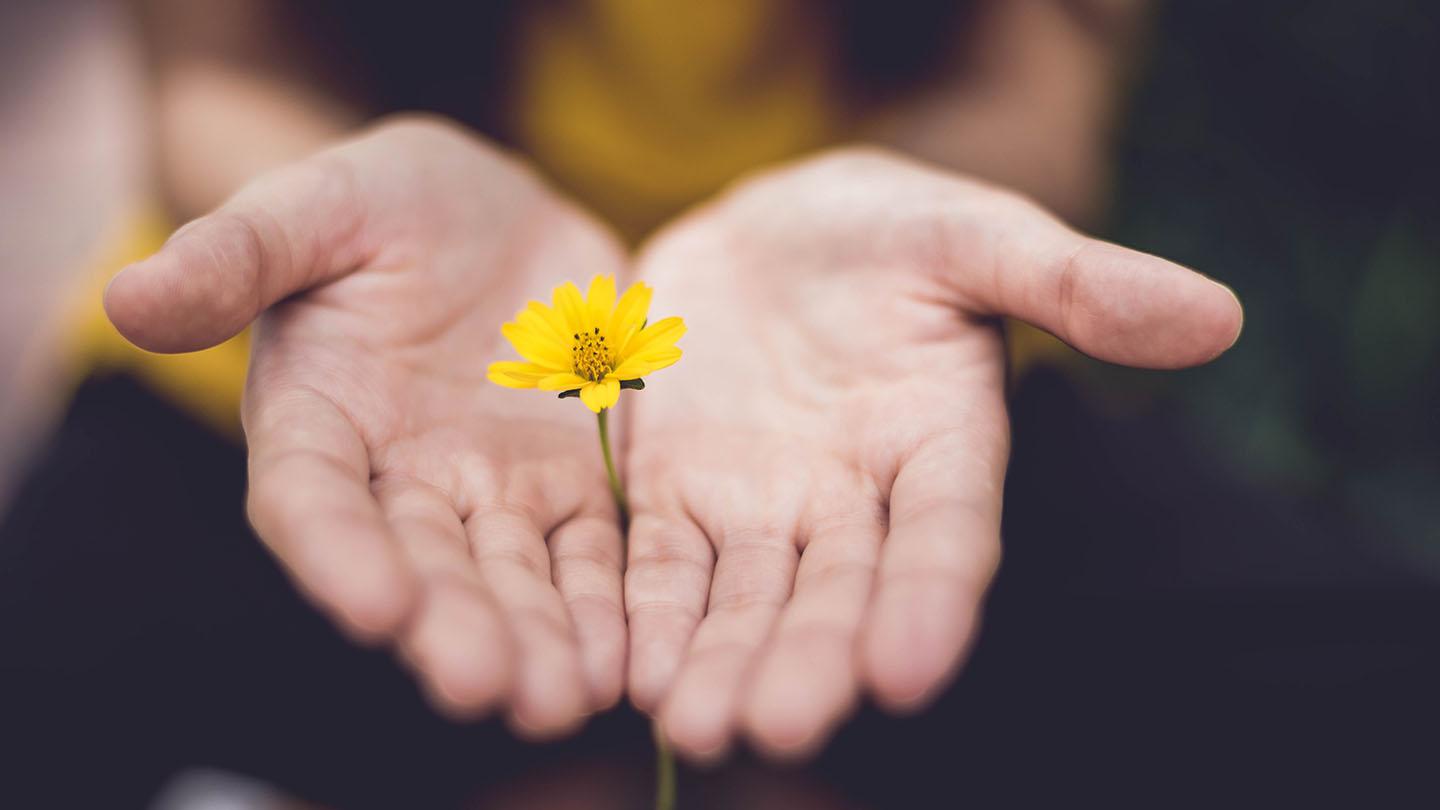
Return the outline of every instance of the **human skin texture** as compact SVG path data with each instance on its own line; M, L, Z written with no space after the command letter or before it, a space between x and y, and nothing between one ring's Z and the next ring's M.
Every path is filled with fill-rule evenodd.
M1159 369L1208 362L1235 341L1242 312L1227 288L1167 261L1081 236L1021 196L879 150L849 148L764 172L670 226L631 260L606 231L487 143L437 119L401 119L259 178L111 282L105 306L122 334L150 351L189 351L213 345L256 323L243 415L250 456L249 514L257 532L314 602L359 640L394 645L441 709L463 718L498 709L526 736L560 735L618 700L624 686L682 753L696 760L720 756L741 733L777 757L813 752L865 692L895 711L923 707L958 668L999 557L999 519L1008 441L1000 315L1026 320L1101 360ZM509 355L499 325L559 283L607 272L654 285L652 311L686 318L685 357L644 391L624 395L616 418L633 513L622 597L621 523L607 487L590 413L575 403L489 385L486 364Z
M1208 362L1234 343L1241 327L1241 307L1228 288L1168 261L1082 236L1022 196L879 150L849 148L763 173L688 216L655 239L638 259L638 275L656 288L653 307L687 318L686 358L628 407L626 463L633 513L625 591L631 637L629 689L636 706L655 713L676 750L696 760L720 757L740 733L772 756L800 756L815 750L865 692L892 711L918 710L951 679L975 633L985 592L999 562L1001 501L1009 444L1001 315L1022 319L1105 361L1167 370Z
M256 531L309 597L358 640L394 645L442 710L464 718L500 708L519 732L540 738L573 730L589 713L614 705L621 693L626 636L621 604L621 536L588 411L550 397L518 396L485 381L486 364L508 353L498 326L525 303L578 273L622 272L623 251L607 232L552 192L516 161L449 124L427 118L385 123L318 155L260 176L215 211L183 227L158 253L118 274L105 294L108 314L127 339L152 351L181 352L214 345L256 322L242 416L249 450L248 512Z

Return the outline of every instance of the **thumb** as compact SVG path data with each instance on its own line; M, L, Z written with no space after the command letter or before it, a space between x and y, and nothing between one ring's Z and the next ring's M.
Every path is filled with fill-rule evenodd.
M213 346L239 333L266 308L289 295L340 276L364 261L357 235L363 215L350 164L340 155L326 154L262 175L215 211L184 226L155 254L122 270L108 285L103 300L108 317L124 337L145 350L168 353L193 351Z
M1109 362L1148 368L1180 368L1206 363L1226 351L1238 339L1244 317L1239 300L1228 287L1167 260L1078 234L1028 200L1003 200L978 223L968 215L955 231L954 254L944 264L969 310L986 314L1012 316L1043 328L1082 352Z

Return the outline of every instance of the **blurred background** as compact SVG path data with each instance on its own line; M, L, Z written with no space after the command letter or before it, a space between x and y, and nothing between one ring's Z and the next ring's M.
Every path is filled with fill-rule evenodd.
M1176 374L1137 373L1089 361L1029 331L1013 326L1015 452L1006 494L1006 557L972 663L935 709L905 720L864 711L811 766L779 769L749 761L682 777L682 806L864 808L1023 804L1027 799L1132 795L1167 804L1203 796L1291 798L1418 791L1440 742L1440 161L1440 10L1427 0L909 3L695 3L682 23L736 43L765 34L768 49L735 46L765 79L701 105L726 50L695 48L614 77L633 101L607 107L604 86L576 86L563 68L573 38L605 29L616 39L575 47L582 56L668 34L647 3L493 3L448 24L444 4L299 3L260 15L264 3L224 3L209 17L182 4L6 0L0 17L0 504L0 738L13 753L0 767L0 805L200 807L206 795L244 795L242 806L643 807L649 767L646 723L626 709L596 720L576 741L521 747L495 726L453 726L432 715L388 657L347 647L293 592L243 524L243 455L232 423L244 342L167 364L128 352L97 318L103 280L234 184L186 146L203 138L176 110L195 104L215 129L251 114L228 83L244 64L286 88L276 112L318 138L389 109L426 108L452 115L533 156L554 181L607 215L632 240L749 167L851 139L877 139L1025 190L1091 232L1199 269L1235 288L1248 313L1241 341L1216 364ZM1020 100L979 104L944 80L955 66L1042 64L1074 45L1037 9L1051 4L1098 45L1094 83L1003 78L994 85ZM299 85L276 51L233 49L211 29L257 30L304 46ZM946 145L992 130L1046 158L981 144L952 155ZM895 123L910 105L945 108L944 128ZM630 164L675 181L660 189L627 180ZM183 82L166 78L167 54L192 68ZM606 138L596 132L650 131L660 109L661 135ZM264 145L278 157L302 141Z

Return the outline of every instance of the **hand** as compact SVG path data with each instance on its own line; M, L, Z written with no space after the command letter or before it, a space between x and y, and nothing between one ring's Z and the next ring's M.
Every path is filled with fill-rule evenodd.
M639 260L639 275L655 286L655 308L687 319L686 358L629 403L627 468L633 514L625 592L631 638L629 688L638 707L657 712L664 732L680 752L694 758L718 757L740 731L772 755L800 755L817 748L865 689L884 706L901 711L925 705L954 673L975 630L981 601L998 563L1002 490L1009 445L1003 343L996 317L1007 314L1040 326L1094 357L1134 366L1174 368L1207 362L1234 343L1243 315L1228 289L1167 261L1081 236L1021 197L879 152L847 150L761 176L660 234Z
M589 413L573 403L516 395L486 382L486 363L508 353L498 328L527 300L578 274L618 272L626 261L618 244L506 156L445 124L403 120L255 181L215 212L181 229L156 255L122 272L107 290L106 307L119 330L140 347L165 352L196 350L229 338L258 316L243 414L250 459L248 507L254 528L312 599L359 639L394 642L440 707L465 716L503 705L517 729L535 735L559 734L619 699L625 648L619 531Z

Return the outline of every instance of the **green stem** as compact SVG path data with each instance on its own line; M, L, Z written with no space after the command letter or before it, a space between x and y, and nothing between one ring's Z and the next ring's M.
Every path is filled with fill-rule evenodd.
M657 723L653 728L653 735L656 748L656 779L655 810L674 810L676 798L676 768L674 758ZM611 492L620 514L622 528L629 526L629 508L625 490L615 467L608 430L608 408L598 412L597 418L600 442Z
M674 810L676 798L676 768L674 758L665 740L657 721L653 727L653 735L656 748L656 781L655 810Z
M620 513L622 526L628 526L629 516L628 502L624 488L619 478L613 459L608 428L608 409L604 409L597 414L600 442L612 495Z

